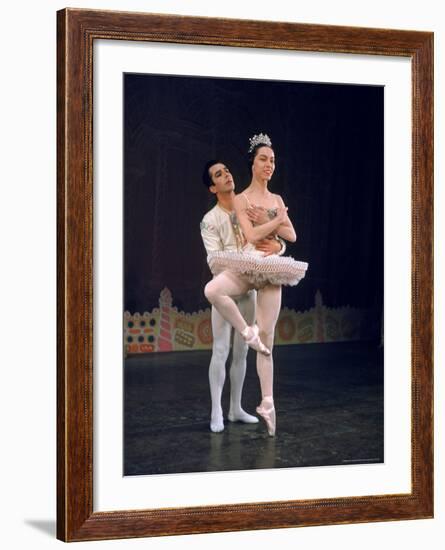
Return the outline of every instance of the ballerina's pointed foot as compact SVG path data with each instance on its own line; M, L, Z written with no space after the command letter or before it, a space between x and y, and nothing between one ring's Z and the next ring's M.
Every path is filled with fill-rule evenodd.
M252 326L247 326L241 333L249 347L266 356L269 356L271 353L269 349L264 345L259 336L259 330L257 324Z
M275 436L276 430L276 415L274 406L273 399L267 397L262 400L261 405L256 408L257 413L263 418L266 424L269 436Z

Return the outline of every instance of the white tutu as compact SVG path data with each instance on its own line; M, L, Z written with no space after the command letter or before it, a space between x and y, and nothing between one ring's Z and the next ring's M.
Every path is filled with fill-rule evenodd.
M213 275L217 275L226 270L241 274L251 283L259 287L269 284L294 286L304 278L309 263L294 260L292 257L279 256L274 254L265 257L262 252L258 251L251 245L247 245L241 252L233 251L219 251L211 252L207 258L208 263Z

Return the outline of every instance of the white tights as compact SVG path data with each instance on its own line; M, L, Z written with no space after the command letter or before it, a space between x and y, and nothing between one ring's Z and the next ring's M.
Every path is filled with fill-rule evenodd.
M212 406L210 427L213 432L218 432L224 430L223 415L221 404L221 397L226 375L226 363L230 350L232 327L220 314L216 308L212 307L212 313L211 317L213 337L212 357L209 368L209 380ZM242 390L246 372L246 360L248 348L242 336L236 330L233 335L232 354L232 360L230 368L230 399L229 420L253 423L259 421L256 417L248 414L242 409L241 402ZM238 307L249 324L254 323L255 315L256 292L249 292L237 300Z
M206 286L204 291L207 298L220 314L225 319L240 333L245 329L248 324L239 309L233 298L244 294L253 286L238 275L225 270L209 282ZM257 300L256 315L260 338L265 345L272 352L275 327L281 307L281 286L267 285L257 291ZM257 371L260 382L262 398L267 397L273 399L273 363L272 354L268 357L257 352Z

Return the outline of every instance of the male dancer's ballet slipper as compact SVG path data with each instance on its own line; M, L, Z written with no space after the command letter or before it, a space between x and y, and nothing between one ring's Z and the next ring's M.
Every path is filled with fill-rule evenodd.
M210 430L214 433L218 433L223 431L224 429L224 424L223 417L222 413L220 414L212 415L211 417L210 426Z
M251 326L247 326L241 333L244 338L247 345L256 351L268 357L271 353L269 349L263 344L259 336L259 329L257 325L253 325ZM251 335L248 339L249 331L251 331Z
M257 417L249 414L245 411L243 409L239 409L239 410L235 412L229 410L228 419L231 422L240 422L250 424L258 423L259 421Z
M263 418L266 424L269 436L275 436L276 428L276 415L274 406L273 399L269 397L264 397L260 405L256 409L257 413Z

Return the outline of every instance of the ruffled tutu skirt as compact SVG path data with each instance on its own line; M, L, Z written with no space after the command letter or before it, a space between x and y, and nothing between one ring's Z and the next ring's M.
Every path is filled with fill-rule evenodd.
M283 285L296 286L304 277L308 267L308 263L296 260L291 257L274 255L264 256L262 252L257 251L248 245L245 249L240 252L234 251L216 251L209 254L207 259L210 269L215 276L226 270L240 274L252 284L258 287L264 286L266 284Z

